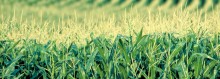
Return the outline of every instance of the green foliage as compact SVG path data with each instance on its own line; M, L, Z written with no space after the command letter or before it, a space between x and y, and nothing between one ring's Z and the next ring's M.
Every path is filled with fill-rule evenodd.
M38 5L49 6L55 6L53 5L60 7L68 7L72 5L77 5L78 2L80 5L80 7L84 7L81 5L88 6L90 4L92 4L93 5L89 7L90 10L92 6L101 7L106 6L110 4L117 5L115 6L120 7L120 5L128 5L124 8L130 8L136 5L136 4L140 4L144 3L143 7L150 6L150 5L154 5L156 2L156 6L162 6L168 3L170 3L169 0L137 0L99 0L101 1L97 0L0 0L0 2L10 4L22 3L27 5L34 6ZM196 5L195 9L201 9L206 7L206 5L209 5L209 9L212 10L215 6L219 5L219 0L210 0L211 4L209 4L209 2L205 0L199 0L199 2L191 0L185 0L181 1L177 0L172 0L172 4L168 4L172 7L177 7L177 5L184 5L182 6L183 8L190 7L192 5ZM193 3L197 3L198 4L193 4Z
M91 41L88 41L86 46L79 47L73 43L68 46L62 44L55 44L55 42L50 41L46 44L40 44L35 41L37 40L21 40L17 42L10 41L8 40L4 41L0 41L0 78L65 78L78 78L82 79L91 78L148 78L152 79L157 78L167 78L171 79L176 78L186 79L191 78L212 78L210 79L220 78L220 57L219 53L220 49L220 37L218 33L212 37L205 36L204 34L198 35L194 33L190 33L183 37L175 37L173 33L154 34L142 35L142 30L138 33L136 33L136 38L134 39L130 36L118 35L113 42L103 37L94 37L91 33Z

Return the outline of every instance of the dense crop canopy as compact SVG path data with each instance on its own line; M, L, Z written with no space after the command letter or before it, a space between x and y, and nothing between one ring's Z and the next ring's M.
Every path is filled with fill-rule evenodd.
M183 37L175 37L174 34L169 33L146 35L142 35L142 31L136 35L136 39L134 39L130 36L126 36L118 35L116 39L112 42L104 37L98 37L94 38L92 35L92 40L87 42L85 46L80 47L72 43L71 45L67 46L62 43L58 45L50 41L46 44L38 44L35 40L31 40L27 41L23 40L17 42L9 41L0 41L0 62L1 78L68 78L81 78L79 79L93 78L158 78L220 78L220 38L219 34L214 35L210 37L190 33Z

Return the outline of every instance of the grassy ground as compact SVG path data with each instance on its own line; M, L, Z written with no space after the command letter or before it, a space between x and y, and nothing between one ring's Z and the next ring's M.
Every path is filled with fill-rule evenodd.
M64 7L55 4L51 6L34 5L34 6L23 5L27 3L14 3L13 5L8 3L1 3L0 8L0 72L0 78L90 78L153 78L151 79L158 78L209 78L216 79L220 77L220 45L220 35L219 37L220 23L218 20L220 17L218 8L210 12L192 11L176 9L169 11L165 11L142 8L131 8L124 10L109 6L102 8L93 7L89 6L79 7L81 5ZM81 10L90 7L92 9Z

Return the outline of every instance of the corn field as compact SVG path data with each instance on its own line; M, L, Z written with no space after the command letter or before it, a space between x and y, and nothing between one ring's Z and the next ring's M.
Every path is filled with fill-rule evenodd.
M214 9L218 4L219 6L219 0L0 0L3 2L1 3L8 3L12 4L17 3L21 3L25 5L34 6L52 6L56 5L58 7L71 7L78 8L80 7L87 10L95 7L95 8L106 7L116 7L122 9L129 8L133 7L132 8L138 7L136 8L147 8L154 9L159 8L163 10L177 9L181 9L196 10L201 9L205 11L209 11ZM82 5L87 5L87 7L81 6Z
M149 79L220 79L220 73L220 20L219 0L0 0L0 78L3 79L85 79L138 79L140 78Z
M142 31L136 35L136 39L133 39L129 36L124 36L118 35L114 41L115 42L111 42L107 39L102 37L91 38L94 40L89 41L85 47L77 47L74 43L68 46L64 46L63 44L56 45L53 41L49 41L46 45L36 43L36 40L23 41L23 40L15 42L11 41L1 41L0 45L1 49L1 78L56 78L78 78L82 79L91 78L153 78L179 78L183 79L190 78L205 78L218 79L220 76L220 57L219 52L220 46L219 44L220 38L219 34L213 36L215 37L198 36L195 34L191 33L181 38L177 38L172 35L174 34L165 33L161 34L149 35L142 35ZM22 44L20 47L19 43Z

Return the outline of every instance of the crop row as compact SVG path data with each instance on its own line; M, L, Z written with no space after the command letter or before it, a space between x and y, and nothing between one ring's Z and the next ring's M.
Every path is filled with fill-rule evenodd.
M143 8L147 7L150 8L155 8L159 7L164 9L179 8L183 8L183 9L187 8L195 10L196 9L201 9L210 10L214 8L214 7L218 5L219 1L220 0L0 0L1 2L6 3L12 3L10 4L17 3L23 3L29 5L35 6L36 5L51 6L56 5L64 7L68 6L77 5L75 4L80 4L81 7L83 7L83 5L87 5L99 7L112 6L126 8L131 7L135 7L137 6Z
M103 37L95 37L91 34L92 40L87 42L87 46L79 47L73 43L69 45L61 44L57 45L51 41L46 44L40 44L33 40L23 40L16 42L11 41L7 40L0 42L0 78L60 78L78 78L82 79L93 78L117 78L121 79L134 78L148 78L152 79L157 78L167 78L171 79L176 78L187 79L192 78L196 78L200 79L205 78L212 79L216 79L220 78L220 35L218 34L211 36L211 37L203 35L203 32L199 32L198 34L192 32L187 35L183 37L176 37L171 33L156 34L142 35L142 31L136 34L136 39L131 39L134 37L118 35L116 39L112 42L107 39Z

